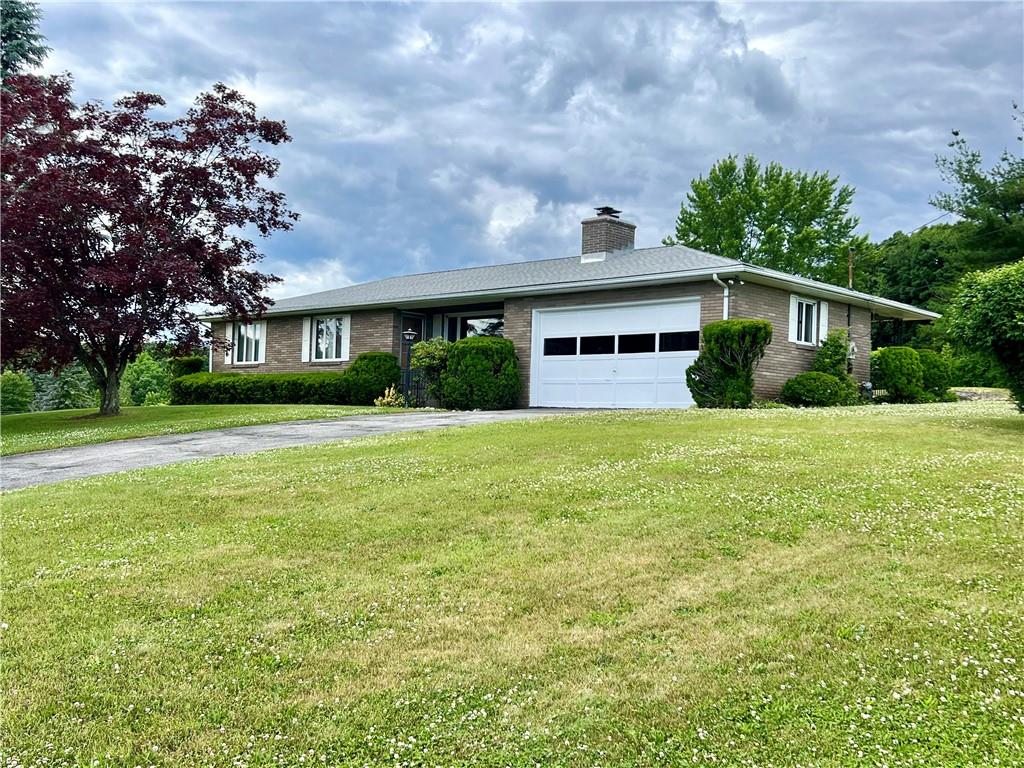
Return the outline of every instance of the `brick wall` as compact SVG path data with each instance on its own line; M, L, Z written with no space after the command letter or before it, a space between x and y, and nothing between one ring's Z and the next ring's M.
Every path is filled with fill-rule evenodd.
M265 362L261 364L225 365L223 348L214 349L213 370L219 372L268 373L301 372L343 369L363 351L386 351L398 355L400 348L400 328L397 311L392 310L369 310L350 313L351 319L349 362L301 362L302 317L267 318L267 332ZM212 324L215 338L223 340L225 331L223 322Z
M504 335L514 342L518 356L523 387L520 403L524 408L529 402L531 344L532 340L532 310L537 309L635 301L665 300L675 298L701 297L701 327L710 321L722 319L722 289L711 281L706 282L592 291L557 295L510 299L505 302L505 314Z
M770 320L773 326L773 339L755 373L755 394L760 397L777 397L785 381L797 374L810 369L818 348L799 345L788 340L789 326L790 292L777 288L748 283L731 287L730 316ZM857 348L853 374L858 381L865 381L868 377L870 344L870 310L852 306L850 331ZM847 328L847 304L829 301L829 329Z
M511 299L505 302L505 336L514 342L519 359L523 386L521 405L526 406L529 400L532 310L542 308L694 297L701 298L701 326L722 318L722 289L710 280L706 282L605 290ZM760 397L776 397L787 378L809 369L817 349L788 342L789 291L748 283L731 287L730 316L768 319L773 325L773 340L755 374L755 392ZM301 362L302 317L267 319L266 363L254 365L225 365L223 349L214 350L212 370L254 373L341 370L349 363ZM398 355L401 349L400 314L393 309L351 312L350 360L365 351L387 351ZM870 329L870 310L854 307L851 311L851 337L857 345L853 374L858 381L866 381L869 375ZM829 328L847 328L847 304L829 301ZM214 334L223 340L224 323L214 323Z
M634 224L610 217L595 217L582 221L581 253L586 254L618 251L633 248L636 228Z

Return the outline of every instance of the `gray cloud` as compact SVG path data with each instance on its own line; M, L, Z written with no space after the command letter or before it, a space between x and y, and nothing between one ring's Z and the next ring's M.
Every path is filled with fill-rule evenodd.
M624 209L638 222L640 243L655 244L668 232L689 181L727 153L750 153L809 170L830 170L858 188L856 207L866 231L879 238L933 217L926 200L940 187L933 160L957 127L991 158L1010 142L1009 106L1022 93L1022 7L1019 3L802 4L528 4L524 5L283 3L46 5L43 29L54 49L47 70L71 69L83 98L111 99L136 88L162 93L176 112L211 83L222 79L246 92L268 116L287 119L295 142L282 150L281 186L304 218L295 231L267 243L268 266L290 277L285 289L298 291L401 272L574 253L579 221L590 206L607 202Z

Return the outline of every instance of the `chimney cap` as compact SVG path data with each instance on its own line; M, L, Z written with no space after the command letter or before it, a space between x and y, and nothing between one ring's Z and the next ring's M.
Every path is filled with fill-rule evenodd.
M605 216L613 218L618 218L621 211L609 206L596 207L595 210L599 216Z

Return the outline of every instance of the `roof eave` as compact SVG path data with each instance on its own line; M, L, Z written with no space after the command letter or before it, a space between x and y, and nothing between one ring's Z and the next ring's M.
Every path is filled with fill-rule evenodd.
M740 271L741 275L755 282L776 287L786 286L791 290L796 290L816 298L829 298L869 309L876 314L908 320L932 320L940 318L940 314L903 303L846 288L783 273L753 265L744 265Z
M365 310L464 303L471 301L481 301L549 294L580 292L595 289L625 287L655 283L680 283L707 280L714 273L724 276L733 276L737 272L732 269L715 268L636 276L522 286L481 291L429 295L421 297L360 304L319 305L276 311L272 309L264 313L262 317L282 317L324 312ZM198 318L207 322L224 319L226 315L212 315Z
M761 284L793 290L818 298L827 298L866 308L879 315L910 320L932 320L940 318L940 314L895 301L749 264L737 263L736 265L674 272L611 278L520 286L479 291L438 294L379 302L334 305L324 304L265 312L262 317L283 317L326 312L366 310L385 308L409 308L523 297L537 295L580 292L589 290L640 286L648 284L692 282L711 279L712 275L745 279ZM211 322L227 318L222 314L199 317L202 322Z

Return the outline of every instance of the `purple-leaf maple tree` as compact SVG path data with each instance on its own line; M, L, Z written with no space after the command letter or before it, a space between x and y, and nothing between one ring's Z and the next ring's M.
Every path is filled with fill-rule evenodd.
M3 362L30 361L39 369L57 369L78 359L85 367L101 391L101 413L119 413L119 384L126 365L138 355L147 339L164 338L185 349L200 339L196 305L209 305L244 320L262 313L271 303L264 290L277 279L253 268L262 257L252 238L291 228L298 215L288 210L284 195L263 185L277 174L279 162L256 147L291 141L284 123L257 117L254 105L238 92L218 83L199 97L180 119L156 120L151 113L166 104L160 96L139 92L121 99L108 109L97 103L74 105L70 77L7 77L2 95L2 264L0 268Z

